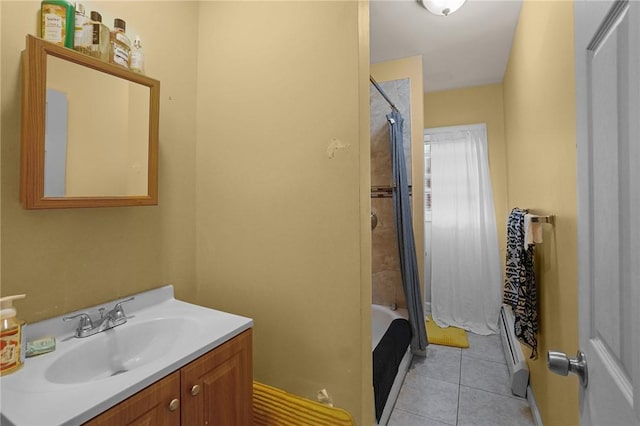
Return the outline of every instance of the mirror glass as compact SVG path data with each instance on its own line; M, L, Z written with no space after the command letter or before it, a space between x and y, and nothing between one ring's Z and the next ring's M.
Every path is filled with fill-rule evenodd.
M45 132L45 170L44 197L128 196L146 195L148 184L149 113L150 88L142 85L101 72L49 55L47 61Z
M157 205L158 135L160 81L29 35L25 38L27 49L23 52L23 75L21 171L20 195L23 206L28 209Z

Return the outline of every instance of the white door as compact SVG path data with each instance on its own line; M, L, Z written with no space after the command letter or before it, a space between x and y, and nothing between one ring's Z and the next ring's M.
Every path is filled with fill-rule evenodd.
M576 1L575 7L578 186L579 334L580 348L585 353L588 367L588 385L580 389L580 413L582 425L639 426L640 420L640 1Z

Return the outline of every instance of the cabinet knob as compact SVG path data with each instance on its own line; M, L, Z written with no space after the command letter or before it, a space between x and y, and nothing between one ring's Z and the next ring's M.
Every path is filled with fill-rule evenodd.
M171 401L169 405L169 410L172 411L176 411L178 408L180 404L179 399L176 398L172 400Z
M201 388L200 386L196 384L191 389L191 395L193 396L197 396L200 392Z

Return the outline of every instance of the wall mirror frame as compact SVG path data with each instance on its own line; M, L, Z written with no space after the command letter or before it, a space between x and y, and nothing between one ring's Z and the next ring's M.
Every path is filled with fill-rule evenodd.
M22 54L23 64L22 97L21 140L21 169L20 196L24 209L40 209L94 207L145 206L158 204L158 142L160 82L152 78L100 60L27 34L26 47ZM76 66L83 67L91 72L102 73L126 83L135 83L146 92L147 87L149 91L148 132L144 120L141 124L144 136L141 142L144 150L148 146L148 154L145 159L143 150L141 157L148 162L141 165L142 179L146 170L146 181L142 183L142 190L131 195L116 195L92 194L51 196L45 194L45 145L47 94L47 63L53 57ZM93 103L101 100L91 97L91 88L86 87L87 98ZM104 130L109 129L109 117L105 117ZM100 160L99 158L89 158L82 161L89 163ZM67 126L73 126L74 122L68 122ZM90 109L90 105L81 107ZM144 140L148 133L148 141Z

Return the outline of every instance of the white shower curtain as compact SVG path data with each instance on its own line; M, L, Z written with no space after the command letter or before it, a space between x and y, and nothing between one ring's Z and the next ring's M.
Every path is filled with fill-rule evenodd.
M489 172L485 124L425 130L425 134L430 135L431 151L432 222L432 273L431 292L432 314L435 321L440 327L455 326L483 335L497 333L502 290L498 244L491 182Z

